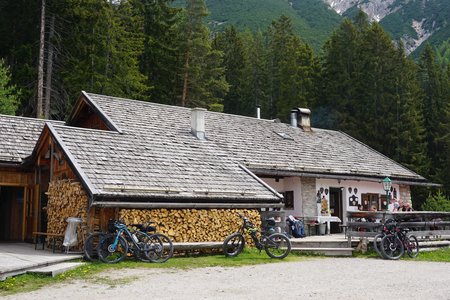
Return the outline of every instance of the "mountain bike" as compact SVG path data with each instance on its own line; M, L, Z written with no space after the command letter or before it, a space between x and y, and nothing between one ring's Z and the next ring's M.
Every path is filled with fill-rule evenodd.
M97 249L98 256L103 262L110 263L117 263L124 259L129 252L138 259L147 262L166 262L173 254L173 245L171 239L161 233L147 234L146 232L138 230L132 230L127 227L127 225L120 221L113 221L111 225L115 230L115 232L102 236L99 242ZM143 228L143 225L139 224L132 224L136 226Z
M394 233L396 226L396 221L392 219L387 219L384 223L382 227L382 231L374 237L373 242L373 247L377 253L380 257L384 257L380 247L381 247L381 241L384 236Z
M85 259L91 261L95 261L98 257L97 252L98 254L98 248L99 242L104 236L108 234L107 232L94 232L90 234L89 234L85 240L84 244L84 248L83 250Z
M396 260L403 256L405 252L405 249L409 257L414 258L418 256L419 250L419 246L417 238L413 235L408 233L410 230L407 228L402 228L396 227L395 232L387 235L381 239L381 250L384 257L388 259Z
M284 234L278 233L274 233L270 230L267 230L261 233L251 221L246 217L239 214L238 215L243 221L242 225L238 231L228 236L223 243L223 249L225 256L232 257L239 255L244 248L246 243L244 235L245 232L249 234L258 250L264 249L269 257L274 258L283 259L290 253L291 247L291 243L288 237ZM276 225L273 223L267 224L270 226Z

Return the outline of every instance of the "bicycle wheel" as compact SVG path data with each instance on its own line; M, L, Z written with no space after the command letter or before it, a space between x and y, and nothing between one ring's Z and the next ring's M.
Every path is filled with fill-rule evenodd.
M243 235L239 232L235 232L227 237L224 241L223 244L223 251L226 257L232 257L236 256L240 254L244 248L245 244L245 239Z
M84 248L83 250L85 259L91 261L95 261L98 257L98 248L99 242L103 237L103 236L107 234L103 232L94 232L87 237L84 244Z
M392 234L387 234L389 235L384 236L381 241L381 247L380 247L384 257L388 259L395 260L399 259L404 253L404 247L402 242L397 236Z
M285 258L290 252L291 250L291 243L288 237L283 234L277 233L275 233L266 238L264 245L264 249L268 256L272 258L276 258L281 259Z
M419 252L419 245L417 237L413 235L408 235L410 236L406 237L405 245L406 251L409 257L414 258L415 258L418 256Z
M381 246L381 241L385 234L377 234L374 238L373 243L373 247L374 249L380 257L384 257L380 248Z
M170 238L165 235L160 233L156 233L149 236L148 240L145 244L144 252L147 259L152 262L161 263L166 261L173 256L174 249L173 244Z
M98 255L101 260L106 263L115 263L119 262L125 258L128 251L128 244L126 240L122 236L118 236L115 234L106 234L100 241L98 247Z

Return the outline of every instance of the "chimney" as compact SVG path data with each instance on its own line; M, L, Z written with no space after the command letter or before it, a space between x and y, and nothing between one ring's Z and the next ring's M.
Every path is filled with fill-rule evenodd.
M293 109L291 110L290 125L293 127L298 127L298 122L297 117L298 109Z
M306 132L310 132L311 131L310 118L311 112L309 109L305 108L298 108L298 110L300 117L300 122L299 126Z
M205 113L206 109L202 108L192 108L191 113L191 133L196 137L201 140L203 140L206 138L205 129Z
M262 106L258 105L256 107L256 118L259 119L261 118L260 113L261 107Z

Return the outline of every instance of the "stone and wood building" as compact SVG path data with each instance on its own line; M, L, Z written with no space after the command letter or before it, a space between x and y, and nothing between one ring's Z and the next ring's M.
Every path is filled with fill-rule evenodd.
M66 123L0 115L0 221L0 240L30 241L34 231L61 233L65 231L67 217L82 217L90 230L101 230L110 218L121 218L128 222L156 221L160 231L169 235L176 241L219 241L239 226L235 211L243 211L259 223L261 215L269 215L275 212L313 218L322 213L318 202L325 203L325 212L344 220L345 212L353 210L360 204L367 208L374 206L379 210L385 209L386 199L380 182L387 176L393 181L392 196L404 201L411 201L410 185L430 185L426 179L372 149L366 145L341 132L310 127L308 109L293 109L290 124L268 120L119 98L82 92ZM340 229L333 227L332 232Z

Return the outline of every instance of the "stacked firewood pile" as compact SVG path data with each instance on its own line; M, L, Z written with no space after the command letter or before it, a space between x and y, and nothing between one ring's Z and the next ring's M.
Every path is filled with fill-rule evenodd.
M259 228L261 223L260 216L258 210L244 209L151 209L120 209L119 216L126 224L139 223L154 222L158 232L168 235L174 242L200 242L223 241L225 237L239 229L242 224L242 221L237 214L238 213L249 218L251 222ZM252 241L248 238L248 242Z
M68 224L66 221L68 217L74 217L81 218L85 221L87 216L88 198L81 185L79 182L67 180L58 180L50 182L47 194L48 196L47 213L48 217L47 228L48 233L64 234ZM78 235L79 246L81 249L83 240L82 236L82 232L79 227L77 231Z

